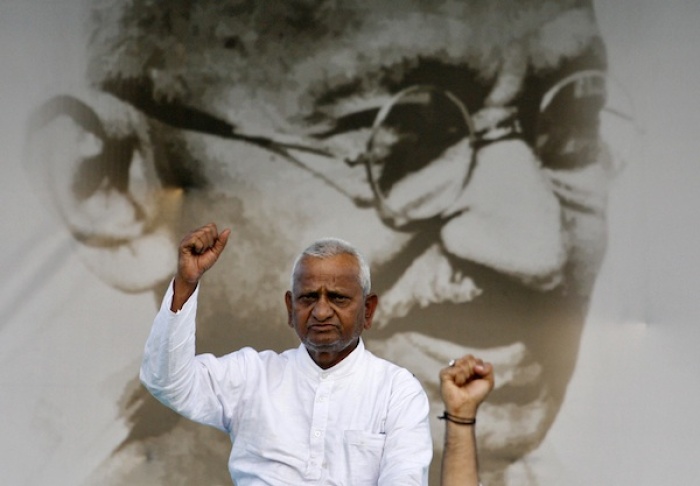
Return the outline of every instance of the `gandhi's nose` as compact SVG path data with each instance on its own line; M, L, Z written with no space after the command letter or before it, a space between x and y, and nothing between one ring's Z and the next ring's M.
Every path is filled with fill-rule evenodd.
M558 284L561 278L561 272L567 256L560 205L535 155L527 144L521 140L504 140L481 148L476 155L476 162L470 182L449 212L457 215L448 220L440 231L444 249L454 257L474 262L515 277L524 282L540 287L552 287Z

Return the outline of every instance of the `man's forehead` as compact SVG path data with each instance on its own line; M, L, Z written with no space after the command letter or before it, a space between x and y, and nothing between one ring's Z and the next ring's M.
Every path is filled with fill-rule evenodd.
M306 256L302 258L295 273L295 282L303 286L308 285L330 284L337 285L359 285L359 266L356 258L348 254L334 255L336 256L322 257Z

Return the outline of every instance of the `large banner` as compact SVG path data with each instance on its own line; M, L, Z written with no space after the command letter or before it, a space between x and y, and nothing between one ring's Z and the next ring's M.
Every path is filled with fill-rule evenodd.
M430 482L437 485L443 434L437 372L453 358L470 353L494 363L497 386L481 409L476 431L483 485L693 484L698 475L700 391L695 384L700 361L694 350L700 316L696 216L700 73L694 53L700 10L693 2L596 2L585 0L443 0L437 1L349 0L52 1L4 0L0 6L3 240L0 339L0 484L147 485L232 484L226 466L231 443L228 435L185 420L158 403L139 385L138 370L144 343L161 297L175 270L178 242L186 232L210 221L233 232L221 262L200 283L197 350L221 355L243 347L283 350L299 343L287 323L283 300L295 254L319 237L336 236L355 243L371 264L374 291L381 296L374 327L363 335L369 350L412 371L430 396L435 455Z

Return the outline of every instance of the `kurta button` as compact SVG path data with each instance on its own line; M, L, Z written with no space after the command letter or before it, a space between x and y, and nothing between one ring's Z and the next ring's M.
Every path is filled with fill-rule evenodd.
M314 436L317 437L317 438L321 436L321 432L317 430L317 431L314 432Z

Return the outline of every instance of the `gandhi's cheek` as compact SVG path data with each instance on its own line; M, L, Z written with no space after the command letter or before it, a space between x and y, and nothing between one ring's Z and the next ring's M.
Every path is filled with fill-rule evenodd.
M400 233L384 226L372 204L360 204L351 196L361 194L365 201L370 188L365 184L363 168L358 168L358 172L344 172L333 165L344 166L342 161L331 159L321 162L304 159L308 166L300 166L291 159L248 144L236 143L218 138L190 135L187 140L189 153L202 181L196 189L187 190L188 216L190 220L209 221L216 217L218 222L230 222L235 236L237 224L256 227L250 241L264 249L275 251L284 246L291 249L292 257L312 241L325 236L336 236L350 241L361 250L371 265L389 260L399 252L413 236L408 233Z

